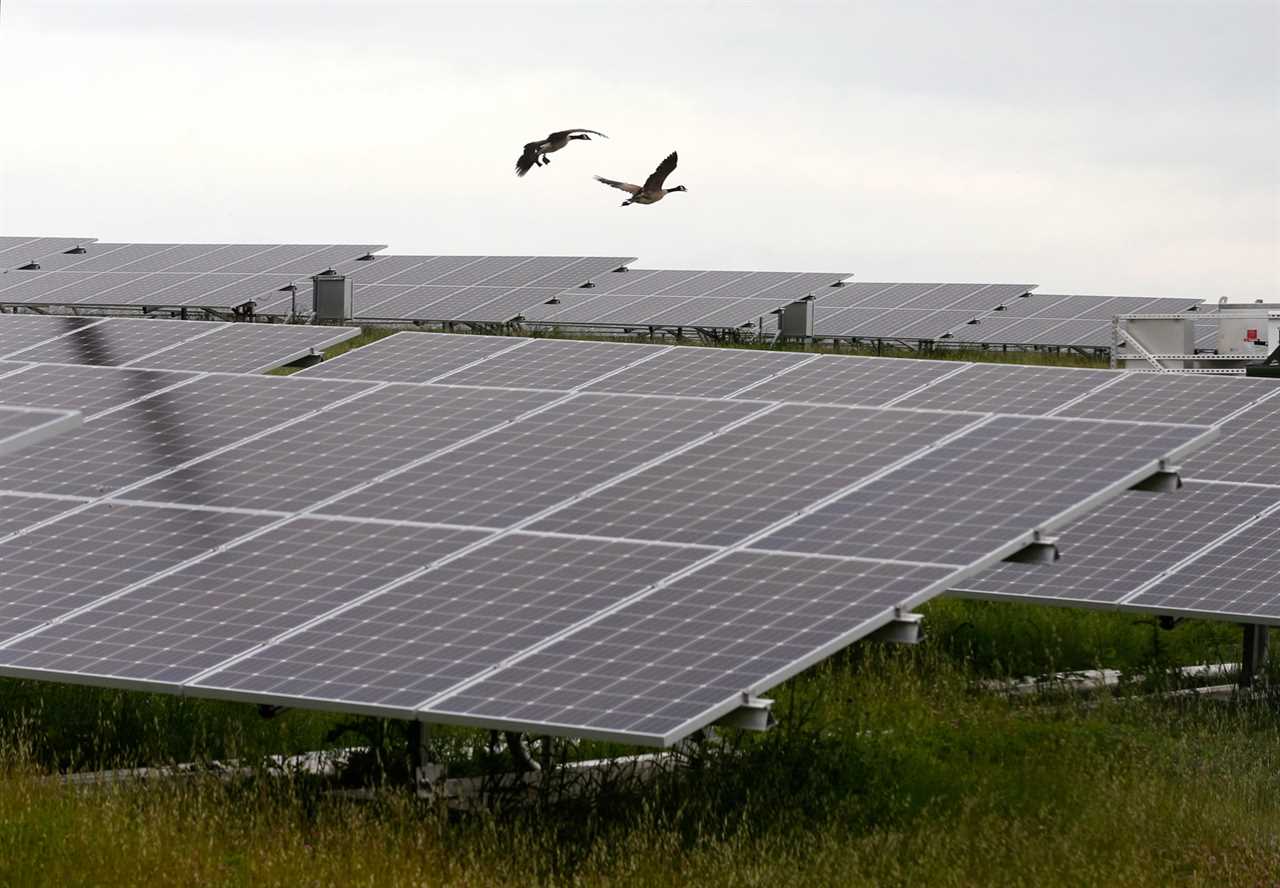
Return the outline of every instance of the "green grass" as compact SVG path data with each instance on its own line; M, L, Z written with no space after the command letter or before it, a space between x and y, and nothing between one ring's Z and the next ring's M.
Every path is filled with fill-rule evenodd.
M100 767L294 751L355 740L340 717L297 711L261 721L253 707L23 682L0 682L0 885L767 885L982 885L1271 886L1280 878L1280 701L1135 697L1136 687L1092 700L1009 699L980 689L985 677L1117 664L1145 669L1235 656L1239 633L1213 624L1186 623L1169 633L1115 614L941 599L928 605L929 640L914 648L860 644L771 693L780 722L767 734L725 734L725 748L652 785L615 785L587 799L459 817L417 801L388 783L372 803L343 800L312 779L264 777L228 782L206 777L74 790L45 776L65 766ZM482 742L480 732L443 731L439 751ZM587 743L578 754L595 756L601 747Z

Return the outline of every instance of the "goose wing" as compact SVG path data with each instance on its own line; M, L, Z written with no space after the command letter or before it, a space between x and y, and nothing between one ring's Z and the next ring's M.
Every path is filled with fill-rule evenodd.
M571 135L577 133L588 133L597 135L605 138L609 138L604 134L593 130L582 128L575 128L562 131L553 132L548 137L547 141L551 141L560 138L566 138Z
M674 151L662 161L654 172L649 176L644 185L644 191L656 191L663 188L665 180L676 167L678 162L677 152Z
M523 176L532 169L540 153L541 146L545 143L541 141L535 141L526 144L521 155L516 161L515 166L517 176Z
M643 189L639 186L632 184L608 179L597 175L594 177L597 181L610 186L627 192L633 195L639 194Z

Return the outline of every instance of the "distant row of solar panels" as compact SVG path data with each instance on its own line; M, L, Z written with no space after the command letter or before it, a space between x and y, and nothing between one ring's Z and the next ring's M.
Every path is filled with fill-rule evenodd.
M819 338L905 342L945 342L983 346L1109 348L1112 317L1116 313L1176 313L1193 308L1197 300L1033 294L1034 284L1001 284L846 282L848 273L627 269L632 257L476 256L378 256L379 245L161 244L93 243L89 238L0 238L0 266L10 269L0 277L0 305L232 309L252 303L254 314L277 317L308 316L311 308L310 276L331 269L356 281L354 321L517 325L529 327L615 330L742 331L761 336L777 329L776 316L790 301L814 299L814 335ZM1201 347L1211 347L1214 329L1207 323L1200 332Z
M179 320L25 315L0 315L0 374L21 369L23 364L46 363L252 373L274 368L322 350L357 335L360 328L277 324L244 324Z

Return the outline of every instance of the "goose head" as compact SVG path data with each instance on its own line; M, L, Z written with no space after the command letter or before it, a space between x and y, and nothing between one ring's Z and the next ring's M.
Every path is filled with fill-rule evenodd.
M589 135L585 133L576 134L569 136L570 139L577 140L585 140L589 141L591 140Z
M665 190L669 193L676 192L686 192L687 190L686 186L681 185L675 186Z

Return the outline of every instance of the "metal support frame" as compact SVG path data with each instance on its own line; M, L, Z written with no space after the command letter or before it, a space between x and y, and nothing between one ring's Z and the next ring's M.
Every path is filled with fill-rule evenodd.
M433 795L437 787L442 783L444 776L444 766L431 760L429 740L430 736L430 726L424 722L416 720L409 722L409 759L414 789L420 794Z
M897 609L893 620L871 634L865 640L885 643L916 644L923 640L923 633L922 629L923 615L917 613L907 612Z
M1259 679L1259 673L1264 666L1268 655L1268 629L1267 625L1251 624L1243 624L1243 645L1241 665L1238 684L1242 688L1253 688Z
M762 732L768 730L775 722L772 712L773 700L753 696L743 691L741 703L738 707L719 719L714 724L721 726Z
M1135 491L1158 492L1164 493L1177 491L1183 486L1179 467L1162 464L1159 470L1144 480L1136 484L1130 489Z
M1016 563L1031 564L1052 564L1061 558L1056 537L1038 537L1037 539L1005 558L1004 561Z

